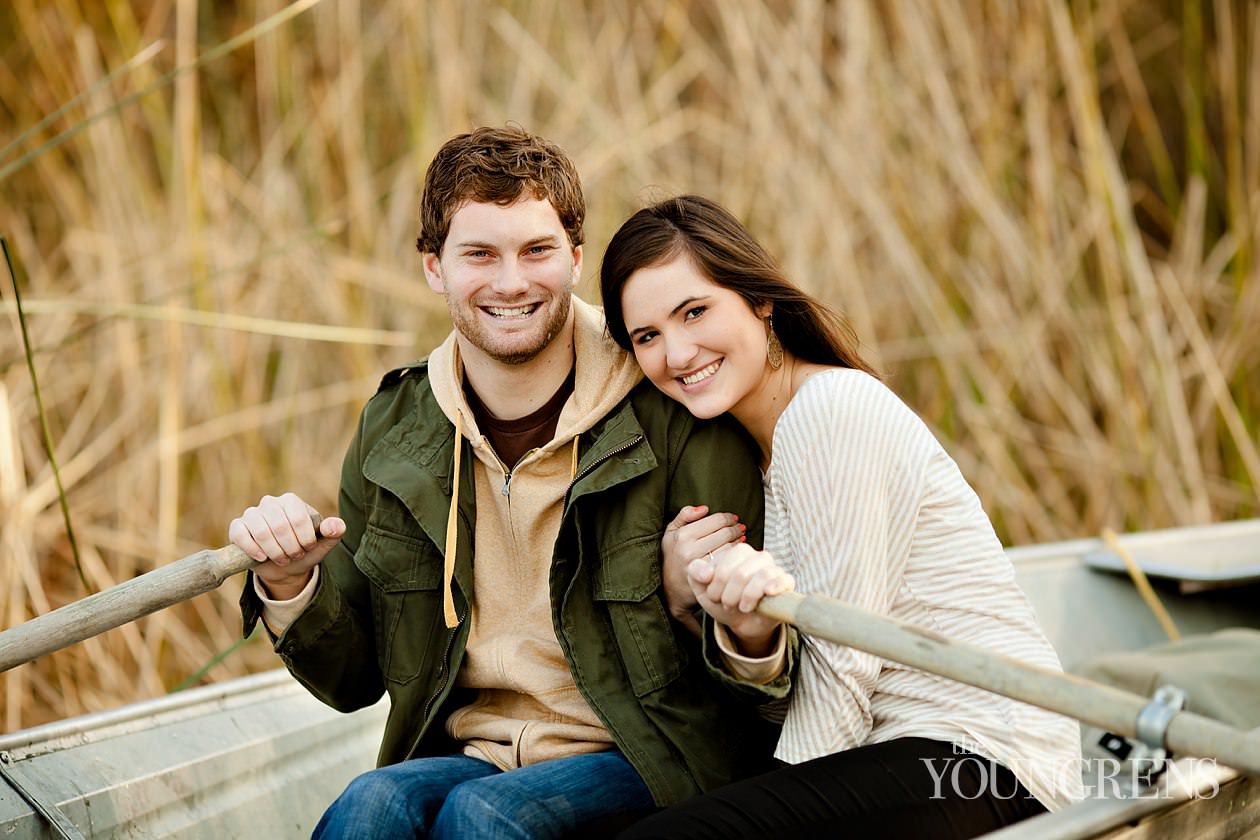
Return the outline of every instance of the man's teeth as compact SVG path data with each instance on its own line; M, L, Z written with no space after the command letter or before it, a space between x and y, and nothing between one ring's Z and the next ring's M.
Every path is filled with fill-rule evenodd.
M520 317L530 314L535 309L535 305L525 305L527 306L509 307L485 307L486 311L492 315L498 317Z
M719 360L694 373L681 378L683 383L687 385L691 385L706 379L715 373L720 366L721 362Z

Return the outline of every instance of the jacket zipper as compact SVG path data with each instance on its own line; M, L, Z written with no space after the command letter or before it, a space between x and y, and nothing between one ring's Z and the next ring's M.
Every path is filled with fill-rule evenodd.
M450 655L459 626L462 625L467 615L467 611L458 617L457 627L452 629L444 652L440 670L443 676L443 680L441 684L430 698L426 704L422 720L427 722L434 703L443 693L450 680Z
M636 436L619 446L606 453L597 460L578 472L571 481L566 494L574 485L579 480L589 473L601 463L635 445L644 439L643 435L636 435Z
M614 742L634 769L646 780L647 774L635 764L637 757L629 747L627 739L612 725L607 716L590 695L587 687L574 678L575 686L613 738ZM572 480L566 493L566 499L574 484L603 462L644 440L644 436L640 434L611 450L597 460L578 472ZM561 644L566 661L572 661L572 654L568 641L563 635L558 633L557 637Z

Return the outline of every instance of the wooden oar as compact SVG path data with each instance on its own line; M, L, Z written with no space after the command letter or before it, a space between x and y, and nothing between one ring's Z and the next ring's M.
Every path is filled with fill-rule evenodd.
M801 631L1084 721L1129 738L1137 735L1137 718L1150 699L1070 675L1042 669L982 648L950 640L931 631L861 610L822 596L788 593L764 599L758 609L762 614L796 625ZM202 551L0 633L0 671L4 671L218 587L225 579L258 565L241 550L231 545L219 549ZM1172 752L1214 758L1241 771L1260 777L1260 731L1246 733L1184 710L1173 715L1165 732L1165 746Z
M1040 668L979 647L954 641L928 630L844 604L829 597L792 593L764 598L757 610L764 615L795 625L802 632L1053 711L1128 737L1136 737L1138 716L1151 699L1075 676ZM1174 753L1214 758L1224 764L1254 776L1260 776L1260 730L1244 732L1197 714L1181 711L1174 714L1165 731L1163 746Z
M214 550L203 550L70 604L64 606L0 633L0 672L4 671L140 618L158 610L215 589L229 578L258 564L233 544Z

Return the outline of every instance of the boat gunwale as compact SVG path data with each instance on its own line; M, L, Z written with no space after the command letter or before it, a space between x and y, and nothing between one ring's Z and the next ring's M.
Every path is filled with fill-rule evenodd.
M1128 825L1136 827L1146 821L1160 818L1179 808L1210 802L1228 786L1246 784L1251 778L1226 765L1215 765L1207 771L1193 758L1172 761L1179 768L1189 768L1180 773L1165 773L1154 788L1144 789L1139 795L1126 797L1087 797L1058 810L1038 815L983 835L983 840L1072 840L1105 836ZM1212 795L1204 796L1211 789Z
M284 669L280 668L136 702L113 709L51 722L0 736L0 751L8 754L11 760L17 761L73 747L107 740L140 730L202 716L210 711L226 710L274 697L293 695L309 696L304 688Z
M1118 535L1119 543L1130 548L1146 548L1170 544L1182 544L1202 538L1213 542L1253 534L1260 534L1260 518L1247 519L1127 533ZM1106 542L1100 537L1084 537L1049 543L1037 543L1006 548L1006 554L1013 563L1022 564L1045 560L1062 559L1083 560L1084 555L1106 548Z

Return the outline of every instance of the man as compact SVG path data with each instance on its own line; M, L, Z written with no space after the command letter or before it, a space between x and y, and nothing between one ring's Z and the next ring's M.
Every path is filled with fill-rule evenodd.
M660 555L662 524L697 501L742 517L725 521L722 540L760 539L762 500L754 454L732 426L700 423L643 381L635 361L607 339L600 312L571 295L581 271L585 206L576 169L559 148L519 129L482 129L449 140L429 166L421 206L423 270L431 289L445 296L456 329L425 361L390 372L363 412L341 474L340 515L312 525L313 510L294 494L265 498L229 526L231 540L263 563L241 598L247 633L261 614L286 665L319 699L343 711L366 706L388 691L391 705L376 769L356 779L324 816L315 836L550 837L612 815L630 815L675 802L760 768L773 738L752 707L788 692L784 653L747 664L744 682L724 675L710 633L703 643L671 622L664 606Z

